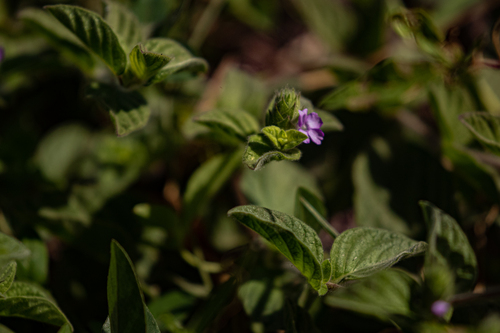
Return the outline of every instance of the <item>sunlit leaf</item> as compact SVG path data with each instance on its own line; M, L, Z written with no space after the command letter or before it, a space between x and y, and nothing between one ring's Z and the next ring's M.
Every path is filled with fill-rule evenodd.
M309 137L305 134L295 129L284 130L276 126L267 126L262 129L262 133L266 136L273 145L276 148L283 151L289 150L294 148L300 144Z
M86 46L100 57L113 71L117 75L122 74L125 70L127 62L126 55L115 34L108 24L97 14L88 10L79 7L67 5L53 5L44 7L56 17L61 23L78 37Z
M286 151L281 151L276 149L268 138L263 134L261 133L250 136L243 157L243 162L251 169L256 171L262 169L267 164L273 161L281 161L285 160L294 161L299 160L302 155L301 151L297 147Z
M141 44L134 46L129 56L130 58L130 66L131 70L137 78L141 81L146 81L150 78L158 73L165 65L171 61L171 58L167 56L147 51Z
M420 202L428 229L428 240L429 246L427 258L429 264L435 262L438 264L447 265L456 275L456 283L457 291L468 291L474 284L477 273L477 261L473 250L464 232L454 219L435 206L428 202L422 201Z
M228 215L258 233L272 244L299 269L303 275L307 277L312 287L319 291L323 286L322 284L323 276L321 264L323 260L323 250L321 241L315 231L305 223L292 216L265 208L256 206L240 206L229 210Z
M105 12L106 12L105 19L114 33L115 33L125 53L128 53L137 44L145 40L142 31L142 27L137 17L125 6L115 1L106 1L106 5Z
M6 294L6 298L0 298L0 316L11 316L34 320L58 326L62 326L66 324L71 325L66 317L58 307L48 297L40 288L30 284L19 282L14 282Z
M181 72L190 72L196 74L201 72L205 72L208 68L208 64L204 59L195 57L185 48L177 42L171 39L163 38L153 38L146 41L144 45L147 50L151 52L166 56L173 59L155 75L149 81L150 84L160 82L166 79L170 75Z
M357 227L346 231L340 234L335 241L331 249L330 258L332 265L332 279L334 283L338 283L344 280L357 279L369 276L377 272L390 267L401 260L413 256L422 254L426 249L426 243L415 241L401 234L381 229L362 227Z

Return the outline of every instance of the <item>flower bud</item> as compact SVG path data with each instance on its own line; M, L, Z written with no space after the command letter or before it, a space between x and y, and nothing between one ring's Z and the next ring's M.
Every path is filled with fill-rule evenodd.
M277 126L283 129L294 129L299 115L300 99L300 94L291 88L284 88L275 95L268 108L266 115L266 126Z

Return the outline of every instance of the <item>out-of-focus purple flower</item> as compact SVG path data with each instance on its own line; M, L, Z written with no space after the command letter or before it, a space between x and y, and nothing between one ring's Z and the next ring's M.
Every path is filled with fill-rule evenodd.
M299 117L297 125L297 129L301 132L307 135L308 137L303 143L309 144L311 141L319 146L324 137L324 132L320 129L323 124L323 122L317 113L312 112L308 115L308 108L303 110L299 110Z
M433 303L431 307L431 310L433 314L439 317L442 317L448 312L450 308L450 304L448 302L440 300L438 300Z

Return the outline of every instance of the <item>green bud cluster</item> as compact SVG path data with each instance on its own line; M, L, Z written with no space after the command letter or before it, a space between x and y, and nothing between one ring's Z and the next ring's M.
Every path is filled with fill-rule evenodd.
M292 88L285 88L276 93L269 105L266 115L265 124L267 126L276 126L284 130L295 129L295 125L297 122L299 116L300 100L300 93L298 93Z

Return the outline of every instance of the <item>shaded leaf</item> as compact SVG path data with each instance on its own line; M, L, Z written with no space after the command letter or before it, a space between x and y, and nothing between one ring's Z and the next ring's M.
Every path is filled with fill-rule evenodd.
M170 75L181 72L190 72L196 74L201 72L205 72L208 68L208 64L204 59L192 56L192 54L185 48L177 42L171 39L165 38L154 38L146 41L144 45L147 50L162 55L164 55L173 59L148 81L150 84L160 82L166 79Z
M69 324L65 324L59 329L58 333L70 333L72 332L72 328Z
M12 260L19 260L28 257L30 254L30 250L26 246L16 239L5 234L0 231L0 267Z
M455 220L441 210L430 203L425 201L420 202L428 229L428 241L429 245L428 254L426 260L429 264L433 263L437 264L446 265L454 272L456 276L455 280L456 286L458 292L468 291L474 284L477 273L477 261L473 250L465 234Z
M303 308L295 304L288 300L285 306L285 314L284 318L285 324L285 332L296 333L318 333L322 332L314 325L314 322L309 313Z
M323 250L321 242L318 236L314 230L303 222L292 216L265 208L256 206L240 206L229 210L228 215L258 233L272 244L299 269L302 274L307 277L309 282L314 289L319 290L323 287L322 283L323 277L321 263L323 260Z
M243 157L243 163L253 170L260 170L267 164L273 161L281 161L285 160L294 161L299 160L302 155L301 151L299 149L295 148L285 151L276 150L271 142L264 134L261 133L250 136Z
M11 261L2 267L0 267L0 297L5 297L6 292L10 289L14 280L16 273L16 269L17 265L15 261Z
M101 83L93 82L87 89L88 96L95 99L108 110L114 123L116 130L117 136L124 136L144 127L148 122L150 115L150 110L144 97L138 91L127 91L118 86L114 86Z
M369 276L381 270L387 269L399 261L409 257L421 254L425 251L427 246L425 242L418 242L400 234L386 230L364 227L358 227L344 231L335 241L331 249L330 258L332 266L332 279L334 283L338 283L344 280L357 279Z
M326 209L322 200L317 196L306 188L302 187L299 187L296 192L295 201L295 207L294 216L307 224L311 227L317 232L321 231L322 225L320 221L319 222L320 217L323 221L326 216ZM315 210L311 211L310 207L311 207ZM319 213L319 216L315 215Z
M19 261L17 272L17 279L23 280L27 280L41 284L43 284L46 282L48 273L49 257L48 251L46 246L44 242L40 240L36 239L23 239L22 241L25 246L30 250L31 254L28 258L23 259Z
M67 5L53 5L43 7L56 17L61 23L78 37L86 46L100 57L113 71L117 75L122 74L125 70L127 62L126 55L115 34L108 24L97 14L88 10L79 7Z
M246 142L248 136L259 131L259 125L257 119L250 114L242 110L236 109L217 109L208 111L196 116L193 120L206 126L215 131L221 131L231 136L237 137L241 141Z
M390 320L395 315L411 316L412 313L410 308L411 296L411 292L416 283L409 275L401 271L395 270L387 270L370 277L365 278L346 288L341 288L326 296L325 301L326 304L333 307L370 315L386 321Z
M245 312L255 320L263 319L263 317L270 316L282 310L284 305L285 297L283 290L273 285L274 283L273 279L268 278L266 279L254 279L247 281L240 286L238 292L238 296L241 300Z
M488 149L497 155L500 155L500 117L484 112L471 112L460 115L459 119L474 136Z
M191 221L194 217L202 215L205 208L212 198L221 188L232 175L234 171L238 168L241 162L241 151L238 150L230 154L221 154L212 158L200 166L192 175L188 182L186 190L183 199L184 204L183 213L184 220L186 223Z
M144 308L142 295L134 268L131 260L123 248L114 240L111 241L111 258L108 277L107 292L110 326L111 333L146 332L146 316Z
M66 324L71 325L66 317L62 312L48 297L40 288L30 284L19 282L14 282L9 290L6 294L7 298L0 298L0 316L11 316L34 320L58 326L62 326Z
M85 69L90 69L94 66L95 62L90 53L87 49L77 37L66 29L64 27L57 19L42 10L34 8L26 8L19 13L18 16L38 33L42 34L52 45L60 50L60 51Z
M105 12L106 12L105 19L114 33L115 33L124 51L127 53L137 44L141 42L145 39L142 32L142 27L138 19L126 6L114 1L106 1L106 5Z

